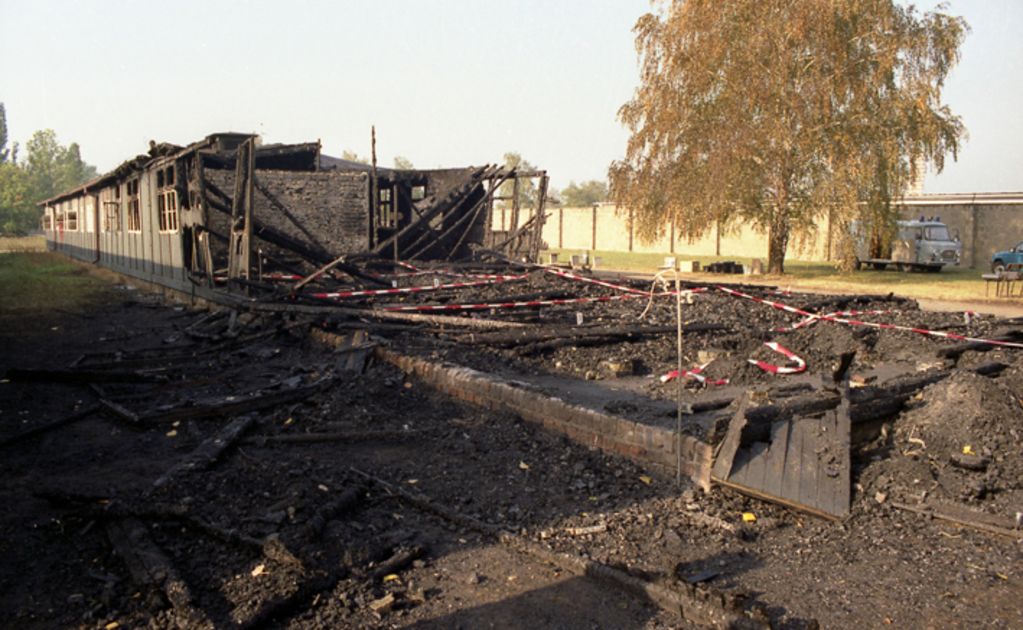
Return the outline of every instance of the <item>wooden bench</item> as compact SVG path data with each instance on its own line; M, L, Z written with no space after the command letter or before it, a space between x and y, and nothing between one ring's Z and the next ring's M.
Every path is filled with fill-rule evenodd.
M1023 298L1023 274L1019 270L1020 264L1014 264L1009 266L1016 269L1003 271L999 273L983 274L981 279L985 280L985 295L988 296L991 284L995 283L996 297L1013 297L1018 285L1019 295Z

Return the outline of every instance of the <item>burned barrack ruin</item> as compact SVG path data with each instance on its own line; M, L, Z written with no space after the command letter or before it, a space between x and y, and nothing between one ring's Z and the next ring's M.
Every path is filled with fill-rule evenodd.
M540 249L548 177L545 172L494 165L432 170L403 170L378 167L323 155L319 143L259 145L255 136L220 132L186 147L152 143L149 152L84 185L44 201L43 225L51 249L174 289L193 291L196 287L237 289L243 286L249 293L284 275L307 275L325 264L359 258L390 260L462 261L496 256L535 261ZM518 190L525 179L538 188L536 207L522 207ZM501 186L507 182L513 194L501 196Z
M44 486L41 496L92 543L102 529L120 557L159 560L149 573L109 586L135 623L154 613L186 627L291 623L332 627L377 626L392 613L442 624L451 605L429 585L453 592L510 583L480 575L490 569L451 564L462 546L500 544L520 576L542 563L570 575L599 577L660 607L658 622L724 627L813 627L810 616L848 627L876 622L877 599L907 613L894 621L911 626L916 609L946 598L947 578L984 543L984 564L1006 575L1022 531L1012 519L1023 499L1023 320L927 311L898 296L790 293L775 287L620 277L536 262L544 208L520 208L497 192L502 183L546 176L497 167L426 171L388 171L323 157L317 144L259 147L250 136L222 134L185 148L161 145L103 178L46 202L49 247L122 272L127 306L78 323L106 345L61 347L42 369L7 370L5 377L29 399L59 405L33 388L88 385L95 404L7 436L0 445L59 444L81 451L114 447L118 458L78 457L108 488L79 487L81 469L65 474L76 493ZM173 289L200 312L167 309L126 285L133 277ZM869 579L862 600L836 613L827 597L870 575L894 575L902 582ZM918 519L917 512L966 529L954 536ZM973 608L969 620L994 623L999 611ZM171 605L135 596L141 590L164 592ZM909 545L922 561L891 564ZM58 449L26 449L19 466L37 453L56 458ZM851 563L850 550L880 549ZM91 427L82 441L68 427ZM195 548L219 553L212 564Z

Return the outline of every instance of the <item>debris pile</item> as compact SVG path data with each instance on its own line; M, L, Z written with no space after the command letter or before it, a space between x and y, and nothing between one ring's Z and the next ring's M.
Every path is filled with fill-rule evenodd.
M871 498L878 492L885 493L890 499L906 502L962 503L989 513L1001 514L1009 524L1015 512L1023 508L1023 407L1019 391L1006 387L1001 378L993 379L970 373L957 373L946 380L929 386L915 395L910 408L893 424L889 437L890 455L867 467L863 476L874 481L866 495Z
M683 285L683 431L714 448L714 489L708 494L675 484L638 463L545 431L508 411L458 403L377 358L376 347L500 375L525 387L650 426L674 427L677 382L661 378L678 367L674 288L492 260L453 265L359 261L356 275L377 274L378 287L349 276L287 281L203 313L162 307L138 297L62 323L72 335L8 336L2 413L3 499L12 508L0 525L6 546L0 610L18 625L187 627L469 625L490 621L537 625L677 626L680 609L692 623L810 626L815 618L840 626L917 623L915 615L964 623L993 623L1019 608L1019 598L1003 597L988 608L972 605L971 577L1018 582L1016 512L1023 511L1023 402L1019 322L920 311L915 303L890 296L785 295L766 287ZM914 510L965 528L952 535ZM770 371L750 361L793 369Z

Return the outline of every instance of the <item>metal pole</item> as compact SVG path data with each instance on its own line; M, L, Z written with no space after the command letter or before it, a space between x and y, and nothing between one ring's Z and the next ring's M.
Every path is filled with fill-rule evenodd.
M683 385L682 334L682 310L679 272L675 269L676 309L677 333L677 391L676 453L677 457L676 485L681 486L682 480L682 456L681 449L682 445Z
M370 207L370 216L372 224L372 232L373 246L378 245L379 235L379 225L380 221L379 212L380 207L377 174L376 146L375 125L371 125L371 187L370 194L371 198Z

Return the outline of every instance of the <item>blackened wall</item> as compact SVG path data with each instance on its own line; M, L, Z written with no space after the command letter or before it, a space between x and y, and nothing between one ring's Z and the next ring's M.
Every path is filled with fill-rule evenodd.
M256 169L256 180L270 192L315 237L316 241L334 255L365 250L368 246L369 175L365 173L341 172L336 171L316 172L277 171ZM254 192L254 212L256 220L309 244L309 239L284 213L279 211L258 188ZM207 169L204 176L228 194L233 194L235 171ZM211 228L223 231L229 222L214 210L210 210Z

